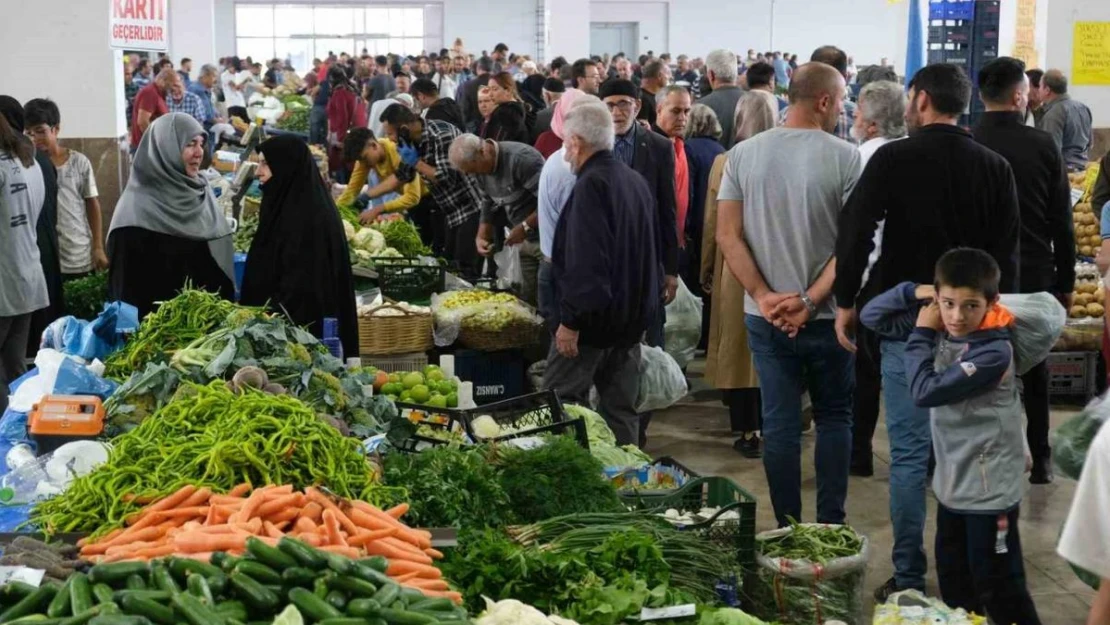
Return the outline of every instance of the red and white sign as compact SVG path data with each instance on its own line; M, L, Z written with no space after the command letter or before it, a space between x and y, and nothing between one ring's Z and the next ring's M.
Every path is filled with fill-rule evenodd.
M112 48L135 50L149 50L162 51L167 49L168 31L168 0L108 0L111 6L110 13L110 44Z

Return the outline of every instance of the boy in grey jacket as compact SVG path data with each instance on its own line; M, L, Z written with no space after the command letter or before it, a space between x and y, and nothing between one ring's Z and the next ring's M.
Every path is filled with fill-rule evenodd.
M916 405L930 408L932 436L937 463L932 487L937 499L936 565L942 598L948 605L988 615L994 623L1037 625L1041 624L1026 586L1018 526L1019 511L1026 465L1021 405L1017 389L1010 332L1015 317L998 303L1000 270L994 258L980 250L961 248L948 251L936 264L935 287L903 283L873 300L863 309L860 321L880 334L909 336L905 352L905 368Z

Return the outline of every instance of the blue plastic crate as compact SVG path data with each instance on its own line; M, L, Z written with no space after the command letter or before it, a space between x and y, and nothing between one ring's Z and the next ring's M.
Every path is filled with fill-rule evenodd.
M238 301L240 296L241 288L246 266L247 258L247 254L236 252L233 257L234 266L235 288L235 300Z

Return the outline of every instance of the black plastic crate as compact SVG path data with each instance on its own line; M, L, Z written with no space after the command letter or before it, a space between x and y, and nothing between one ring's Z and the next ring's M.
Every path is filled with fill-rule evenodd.
M455 444L467 444L471 442L468 438L465 427L457 411L449 409L440 409L412 403L397 402L396 405L402 416L418 426L426 426L434 431L445 434L455 432L458 436L439 438L419 431L400 443L394 443L393 447L402 452L415 453L433 447L440 447Z
M588 433L583 419L572 418L565 412L555 391L543 391L489 404L473 409L460 412L460 418L469 436L476 442L495 442L542 434L573 435L582 447L589 449ZM490 416L499 426L515 429L513 433L490 438L480 438L474 433L473 424L476 419L483 416Z
M418 305L429 305L432 295L445 289L446 268L442 264L428 265L415 258L386 259L375 260L375 267L378 273L379 286L383 297Z
M520 396L525 393L526 362L520 350L510 350L491 352L467 349L459 349L454 352L455 364L455 374L461 379L473 383L474 389L473 397L476 404L483 405Z

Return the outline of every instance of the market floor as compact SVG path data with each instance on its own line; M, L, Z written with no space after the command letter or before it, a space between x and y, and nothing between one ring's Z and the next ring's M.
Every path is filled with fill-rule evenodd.
M774 521L762 461L746 459L733 450L727 411L719 401L719 394L707 388L700 376L700 359L690 366L692 394L671 409L656 413L651 425L646 451L654 457L670 456L700 474L726 476L757 497L757 530L774 529ZM1054 484L1043 486L1027 486L1020 526L1026 566L1027 583L1044 625L1075 625L1084 623L1094 593L1073 574L1068 564L1055 554L1056 539L1068 512L1076 482L1058 476ZM890 556L893 537L889 517L888 477L890 456L884 423L881 419L874 441L876 474L870 478L850 477L847 511L849 522L872 541L872 553L867 579L869 603L871 591L891 576L893 571ZM813 521L816 491L813 455L815 438L812 432L803 437L803 505L805 520ZM935 525L935 503L930 496L926 543L929 559L928 593L938 595L932 549ZM1077 411L1080 407L1054 406L1051 426L1056 427Z

